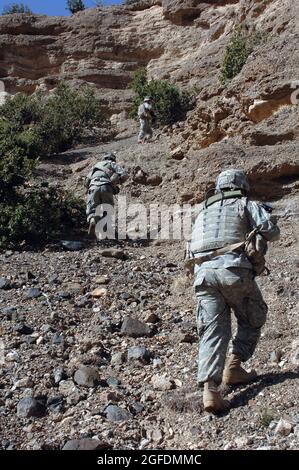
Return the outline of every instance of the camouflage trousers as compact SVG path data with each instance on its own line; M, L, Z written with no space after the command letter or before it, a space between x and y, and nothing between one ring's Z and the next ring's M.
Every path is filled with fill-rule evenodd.
M88 191L86 205L86 209L87 221L89 222L92 217L94 217L97 223L100 219L99 215L99 210L101 205L106 204L114 207L114 199L113 190L111 186L106 184L101 186L95 185L91 185Z
M138 137L138 141L141 141L145 139L146 138L152 138L153 132L152 130L150 121L147 119L140 119L140 131Z
M251 270L243 268L221 268L217 269L202 269L197 274L196 296L198 301L197 314L197 322L200 339L198 362L198 382L203 383L210 379L221 384L229 342L231 338L231 310L235 313L237 324L237 331L232 343L232 352L239 355L243 362L249 359L253 354L260 336L261 328L265 324L268 308L255 281Z

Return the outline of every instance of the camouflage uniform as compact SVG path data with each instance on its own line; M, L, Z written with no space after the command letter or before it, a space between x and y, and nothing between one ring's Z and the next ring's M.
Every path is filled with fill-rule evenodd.
M144 102L139 106L138 111L138 115L140 123L140 131L138 137L138 141L141 142L145 140L146 139L148 139L152 138L153 134L152 125L152 121L154 114L151 108L151 105L148 104L149 98L145 98Z
M113 161L113 159L109 159L109 155L102 161L95 165L86 178L86 185L88 189L87 198L87 205L86 209L87 219L88 223L93 217L96 223L99 219L99 215L97 213L97 208L103 204L107 204L114 207L114 196L117 184L122 184L127 180L128 176L127 172Z
M267 306L255 281L253 267L242 248L237 251L231 251L195 266L195 277L194 286L198 302L197 311L197 319L198 331L201 338L200 342L198 360L198 382L202 383L212 380L217 384L221 383L228 345L231 338L231 326L230 311L233 310L237 320L237 332L232 344L232 353L238 355L243 362L248 360L252 356L260 336L261 328L266 320ZM245 197L217 201L197 217L192 233L191 249L196 257L212 254L213 249L200 251L202 247L212 246L206 241L212 240L214 235L222 231L222 246L245 239L246 233L259 226L259 232L267 242L279 239L279 229L270 219L269 213L259 204L249 200ZM218 249L219 245L213 248Z

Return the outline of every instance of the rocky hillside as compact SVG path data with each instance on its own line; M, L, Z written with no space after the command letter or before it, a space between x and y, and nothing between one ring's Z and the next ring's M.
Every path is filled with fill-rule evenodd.
M63 78L77 85L88 81L96 88L110 114L121 111L131 97L127 87L134 70L144 64L153 78L166 78L198 91L197 105L185 122L155 133L155 141L142 147L136 144L137 124L120 114L113 117L117 135L114 141L102 145L76 149L43 162L36 171L35 180L46 180L55 185L69 188L83 197L82 178L103 152L112 150L118 153L118 160L129 169L131 177L122 191L130 202L198 203L221 169L232 167L244 168L249 176L253 197L273 202L282 232L281 240L271 246L268 255L269 275L258 279L269 308L269 316L256 354L249 363L260 372L259 380L247 386L224 390L232 405L232 411L220 417L207 416L201 409L201 392L196 385L197 336L195 322L195 303L190 282L184 275L182 263L184 243L175 241L125 242L118 244L116 253L83 237L78 245L54 243L39 251L29 246L1 253L0 284L0 333L3 340L5 362L0 365L0 447L8 449L60 449L71 439L81 439L67 445L73 447L137 449L141 448L182 449L299 449L298 367L299 363L298 316L299 159L298 108L298 5L291 0L205 0L144 0L127 7L88 10L66 19L16 15L0 19L0 72L8 92L50 90ZM219 81L219 66L233 28L241 23L249 32L260 31L265 38L249 57L241 73L225 86Z
M220 93L218 70L228 38L233 28L242 24L250 31L257 28L270 39L266 54L270 51L269 60L273 68L279 68L281 75L278 80L296 80L296 63L294 58L296 39L296 14L298 10L296 3L289 0L208 0L204 2L189 0L144 0L129 6L89 9L69 17L55 17L19 15L4 16L0 17L0 77L4 79L7 93L22 91L33 94L37 89L50 90L62 79L71 81L75 86L87 82L96 88L103 99L103 106L111 112L120 111L127 106L130 93L127 88L134 71L141 66L146 66L151 78L166 78L202 92L201 98L205 101L210 97ZM293 63L288 75L283 74L285 57ZM269 70L266 60L258 74L267 74ZM262 89L255 91L256 95L265 93ZM256 78L253 73L250 83ZM271 89L266 92L271 98Z

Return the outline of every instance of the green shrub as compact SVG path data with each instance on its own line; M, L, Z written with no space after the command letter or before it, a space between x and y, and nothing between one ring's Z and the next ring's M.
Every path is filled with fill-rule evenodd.
M137 71L134 75L130 86L136 94L133 100L131 112L131 116L133 117L137 115L138 107L142 102L146 95L151 95L154 99L154 109L157 119L157 123L161 125L169 125L186 118L186 113L194 107L195 101L192 94L182 91L175 85L165 80L154 80L148 81L146 69L142 68Z
M3 7L2 15L19 13L28 14L33 14L30 8L22 3L13 3Z
M23 241L31 243L42 243L53 239L70 230L74 231L80 229L83 225L85 218L84 204L66 192L51 187L49 188L42 188L32 189L20 195L13 201L9 201L5 203L0 203L0 248L12 247Z
M16 133L11 126L10 123L5 120L0 118L0 200L13 200L15 188L22 185L26 179L30 176L33 169L36 163L35 155L29 155L28 150L29 146L21 141L24 135Z
M71 89L70 86L62 82L58 86L52 96L47 99L19 94L7 100L5 104L0 107L0 118L5 119L9 124L10 130L15 135L21 146L26 148L29 155L36 157L44 157L67 150L77 143L81 142L85 132L103 124L103 120L101 113L99 100L96 99L93 92L90 88L86 87L80 92Z
M77 12L82 11L85 9L85 6L82 0L67 0L67 9L73 14Z
M227 46L223 62L221 69L221 82L225 84L228 81L232 79L239 74L246 62L250 54L252 53L256 46L260 44L263 40L262 35L258 32L248 36L245 32L240 29L238 29L233 35Z
M81 94L71 90L68 86L61 84L53 95L48 100L43 100L39 97L30 97L19 94L8 100L0 109L0 248L16 245L24 240L33 243L50 240L70 229L74 230L81 227L85 218L84 204L67 193L54 188L28 188L28 182L37 163L39 158L70 147L74 142L80 141L84 131L100 121L98 103L90 90L86 89Z

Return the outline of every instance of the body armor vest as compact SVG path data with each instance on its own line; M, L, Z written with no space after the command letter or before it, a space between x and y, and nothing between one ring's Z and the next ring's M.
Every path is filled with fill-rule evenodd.
M113 176L114 172L113 168L111 166L111 162L109 161L103 161L96 164L88 175L87 178L88 184L96 184L94 185L101 184L111 184L111 177Z
M225 246L243 241L250 227L246 214L246 207L247 199L241 196L236 199L236 194L232 200L233 195L224 192L224 196L221 201L216 197L210 198L202 204L200 212L195 222L192 232L192 236L190 245L190 249L193 254L208 251L216 250Z

